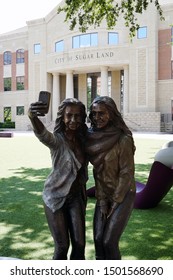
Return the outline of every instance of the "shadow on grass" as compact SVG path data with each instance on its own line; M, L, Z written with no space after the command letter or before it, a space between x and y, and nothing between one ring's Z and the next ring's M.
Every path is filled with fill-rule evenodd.
M172 223L173 205L173 188L169 192L158 205L157 207L143 210L139 209L134 209L126 229L123 235L121 240L122 254L124 259L153 260L163 259L166 260L173 260L173 227ZM151 163L147 164L135 164L135 179L140 182L146 183L147 181L150 170L152 164Z
M42 193L44 182L50 170L46 168L37 170L30 168L22 168L14 171L15 176L7 178L2 178L0 181L0 225L1 229L0 240L0 256L15 257L23 259L39 259L46 258L46 249L50 247L51 243L49 231L47 227L47 223L45 219L42 203Z
M150 209L143 210L139 209L134 209L128 224L124 232L120 241L120 247L122 255L122 259L126 259L129 260L133 259L140 260L173 260L173 226L172 222L173 208L173 189L171 189L164 199L159 203L157 207ZM135 179L141 182L146 183L148 178L149 173L152 163L146 164L135 164ZM92 202L94 207L95 200L89 200L89 206ZM87 241L90 242L91 238Z
M121 241L122 241L122 253L124 257L128 259L151 260L157 260L161 259L166 260L173 260L173 228L171 220L172 220L172 213L173 209L172 206L173 198L173 193L169 193L166 200L161 202L156 208L145 210L134 209L133 213L130 220L126 231L125 231ZM128 244L126 243L128 239Z
M7 178L1 178L0 183L0 256L13 257L23 259L52 259L53 249L53 242L46 221L42 204L42 193L44 182L50 171L48 168L35 170L31 168L21 168L13 171L15 176ZM156 208L144 210L134 209L132 215L120 241L120 246L123 259L149 259L173 259L173 227L172 223L173 203L173 192L172 189ZM86 247L86 259L94 259L93 233L92 229L93 223L93 215L95 199L88 199L86 219L86 234L87 238ZM136 167L137 180L141 180L145 182L150 168L150 164L138 164ZM89 170L89 187L93 184L91 170Z

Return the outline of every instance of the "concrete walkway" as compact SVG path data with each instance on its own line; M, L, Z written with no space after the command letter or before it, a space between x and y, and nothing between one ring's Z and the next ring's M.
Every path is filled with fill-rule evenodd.
M134 138L138 138L155 139L159 139L173 141L173 134L158 132L159 133L151 132L133 132L133 134ZM23 137L21 136L35 137L34 132L32 131L18 131L12 130L14 131L10 131L13 133L13 137Z

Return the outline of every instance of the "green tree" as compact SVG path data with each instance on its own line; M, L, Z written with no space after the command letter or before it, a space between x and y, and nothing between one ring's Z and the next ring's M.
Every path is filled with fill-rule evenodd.
M162 10L158 0L116 0L118 1L110 0L65 0L64 6L58 8L58 13L64 11L66 16L65 21L70 23L69 29L72 30L78 25L81 32L85 32L91 25L95 27L99 27L103 20L106 20L107 25L108 29L113 29L117 22L119 17L122 15L124 19L125 26L129 28L129 34L132 39L135 35L136 31L139 27L137 16L138 14L142 14L148 7L151 3L155 3L154 4L162 21L164 19Z

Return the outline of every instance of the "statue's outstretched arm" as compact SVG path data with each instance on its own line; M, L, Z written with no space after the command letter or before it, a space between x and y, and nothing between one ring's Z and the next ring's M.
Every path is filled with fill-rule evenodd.
M40 119L39 120L38 116L43 116L45 115L41 112L45 110L44 109L45 105L41 104L38 102L35 103L32 103L29 108L28 113L28 117L29 117L32 124L34 130L37 134L41 134L43 132L44 128L44 126Z

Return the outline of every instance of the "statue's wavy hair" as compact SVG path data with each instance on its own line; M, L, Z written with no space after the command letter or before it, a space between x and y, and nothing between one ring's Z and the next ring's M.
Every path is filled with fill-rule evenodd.
M116 104L112 98L107 96L99 96L94 99L90 106L90 109L89 118L91 122L91 127L94 128L94 124L93 120L92 109L93 104L97 103L98 104L104 104L108 110L110 117L110 121L111 125L118 129L119 129L125 134L131 137L132 139L133 144L134 148L133 148L135 153L135 151L136 147L135 147L133 138L131 130L128 127L124 121L122 116L120 112L118 110Z
M53 133L56 135L58 133L63 133L65 130L65 125L64 120L63 122L65 108L68 106L72 106L75 105L79 106L81 114L82 120L81 126L78 128L77 132L79 136L81 139L82 141L82 136L83 138L86 134L87 130L86 122L85 124L86 118L86 110L85 106L82 102L75 98L67 98L62 101L58 108L57 117L55 121L55 125Z

